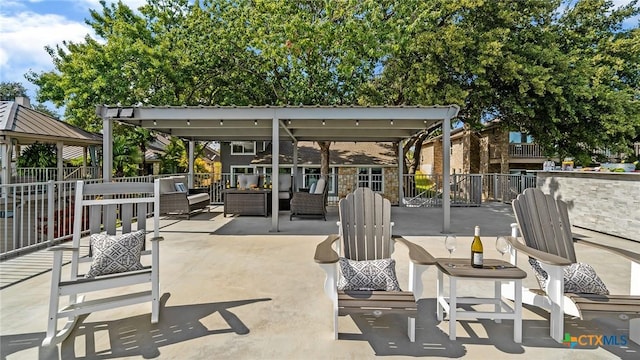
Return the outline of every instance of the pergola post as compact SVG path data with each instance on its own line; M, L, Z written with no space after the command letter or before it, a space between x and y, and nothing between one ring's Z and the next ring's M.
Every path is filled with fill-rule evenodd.
M108 117L104 117L103 120L103 182L111 182L112 177L113 163L113 136L112 121Z
M191 140L189 141L188 158L188 188L193 190L194 186L194 161L195 145L195 141Z
M296 139L293 143L293 182L292 187L293 191L298 191L299 186L298 161L298 142Z
M404 160L403 145L401 140L398 143L398 197L399 195L398 202L398 207L404 207L403 201L404 197L404 179L403 168ZM416 156L416 154L413 155Z
M443 136L442 150L443 154L443 190L442 194L443 201L442 205L443 211L443 228L442 232L446 234L450 232L450 146L451 148L450 135L451 129L449 116L443 120L442 126Z
M272 120L272 177L271 181L272 211L272 221L271 232L279 232L279 200L278 196L279 186L278 182L279 166L279 119L274 116Z

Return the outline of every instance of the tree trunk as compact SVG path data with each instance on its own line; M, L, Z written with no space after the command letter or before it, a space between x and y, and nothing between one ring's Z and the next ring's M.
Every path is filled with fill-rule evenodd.
M423 143L427 136L427 133L424 133L417 137L414 147L413 158L409 166L408 173L411 174L415 174L415 172L419 169L420 163L420 154Z
M331 141L319 141L317 142L321 150L321 176L327 178L327 176L329 172L329 153Z

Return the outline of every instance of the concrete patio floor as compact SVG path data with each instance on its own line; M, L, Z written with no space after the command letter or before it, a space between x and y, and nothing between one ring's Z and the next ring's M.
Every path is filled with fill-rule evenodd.
M40 344L45 335L50 279L51 253L44 251L0 263L0 276L5 287L0 291L0 355L2 359L299 359L367 359L379 356L398 358L421 356L441 358L500 359L522 358L593 359L640 358L640 345L629 342L626 346L582 346L572 349L549 338L548 314L534 307L524 307L523 344L513 343L513 325L511 321L476 320L458 322L456 342L448 339L448 320L437 322L435 313L436 268L430 267L423 276L424 298L420 300L415 343L410 343L406 335L406 318L392 315L339 317L340 340L333 340L330 300L323 293L324 272L312 261L316 245L328 234L336 232L337 213L332 208L327 220L288 220L288 212L281 212L280 233L269 232L271 218L253 217L223 217L220 208L213 208L212 212L195 215L191 220L166 218L161 221L161 290L163 302L158 325L150 325L150 305L144 304L90 314L80 322L69 338L56 348L42 348ZM493 245L496 234L508 234L513 217L509 205L489 204L479 208L453 208L451 230L458 235L459 245L454 257L468 257L474 224L481 226L486 258L499 256ZM425 247L434 257L448 256L443 244L441 209L393 208L394 232ZM630 262L581 245L576 245L578 260L593 265L612 293L629 293ZM620 320L583 321L566 317L565 331L572 335L589 334L610 336L627 334L627 323ZM575 228L574 234L640 252L640 244ZM407 251L398 245L395 254L401 287L407 288ZM485 296L492 294L491 283L465 282L464 295ZM528 287L538 286L525 258L518 258L528 275L523 284ZM21 277L7 280L11 273L19 273Z

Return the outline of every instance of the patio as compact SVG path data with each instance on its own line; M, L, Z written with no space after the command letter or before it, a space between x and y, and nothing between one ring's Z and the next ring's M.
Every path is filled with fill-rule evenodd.
M161 223L161 290L164 295L159 324L151 326L148 303L91 314L78 325L68 340L53 350L40 347L46 327L50 273L45 270L51 265L49 252L43 251L0 263L0 275L5 282L7 273L19 271L24 280L0 290L0 354L3 359L144 358L288 359L299 358L319 359L370 358L377 356L412 356L488 358L534 358L568 357L585 359L620 358L637 358L640 346L630 342L626 346L606 345L579 346L571 349L550 339L548 329L548 315L535 308L524 307L523 344L514 344L512 334L512 322L495 323L489 320L458 323L458 340L450 341L447 333L448 321L438 322L435 315L435 268L431 268L424 273L425 298L420 300L415 343L410 343L405 333L405 319L398 316L361 316L340 318L340 341L332 340L331 306L322 289L325 274L313 261L314 248L327 234L336 232L337 211L332 207L326 222L319 220L288 220L283 211L279 233L269 232L270 219L261 217L222 217L222 208L214 207L211 212L196 215L191 220L164 218ZM453 208L451 229L459 236L459 247L453 257L468 257L473 225L481 225L486 257L500 257L493 245L496 234L509 234L513 216L509 205L492 203L479 208ZM393 207L394 232L420 244L435 256L447 256L441 232L441 209L416 209ZM594 266L612 293L626 293L629 287L629 261L612 261L599 250L577 245L578 259ZM566 320L566 330L572 335L626 335L625 322ZM640 252L640 244L576 228L574 234L616 245L624 244L629 250ZM468 283L464 294L481 295L493 289L483 284ZM536 287L535 278L524 257L518 260L528 274L524 286ZM394 256L402 266L406 264L407 251L399 245ZM406 279L406 267L398 266L398 279Z

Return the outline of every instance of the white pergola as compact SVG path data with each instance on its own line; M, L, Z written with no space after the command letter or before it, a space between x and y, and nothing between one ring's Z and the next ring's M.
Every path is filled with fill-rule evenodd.
M398 142L399 198L403 198L402 164L403 154L402 141L425 129L441 124L443 135L443 149L450 149L450 138L451 120L457 116L459 109L458 105L440 106L374 106L370 107L350 106L129 106L105 106L97 106L96 112L103 120L103 145L104 149L103 176L105 181L110 181L113 166L112 151L112 130L114 121L145 128L189 140L189 186L193 186L193 154L195 141L272 141L272 173L277 175L279 167L279 141L291 141L297 145L297 141L374 142ZM443 186L443 233L450 232L450 186ZM278 183L272 182L272 231L278 231L279 218ZM443 151L443 184L450 184L450 151ZM294 170L297 166L297 146L293 147Z

